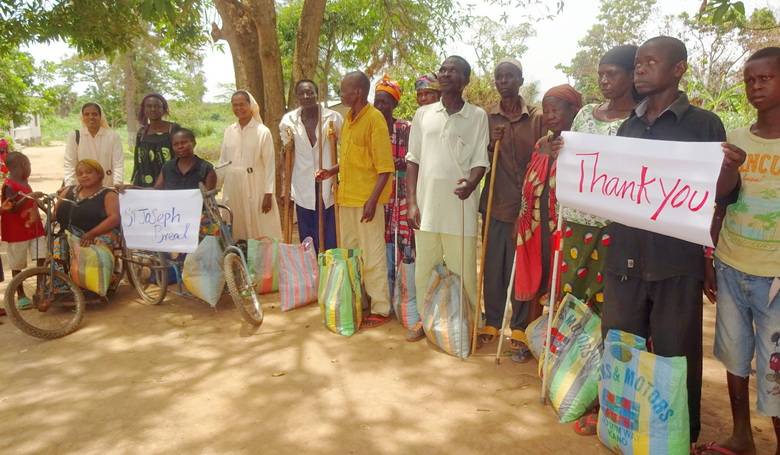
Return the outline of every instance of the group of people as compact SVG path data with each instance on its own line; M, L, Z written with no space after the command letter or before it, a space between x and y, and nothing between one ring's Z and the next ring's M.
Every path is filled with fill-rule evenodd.
M726 365L734 428L729 440L694 447L696 453L754 453L748 398L748 381L755 354L759 412L771 417L780 441L780 235L775 227L780 204L780 47L762 48L747 59L744 68L745 91L758 116L755 123L727 133L717 115L693 105L679 87L688 65L684 42L660 35L638 46L620 45L603 54L597 70L603 101L584 105L580 92L566 84L551 88L543 96L541 108L528 104L519 93L524 82L521 62L507 58L495 65L494 82L501 101L485 110L466 101L463 94L472 73L469 63L458 55L445 58L437 72L420 77L414 85L419 106L411 122L393 116L403 93L399 84L386 75L374 87L374 103L369 103L370 79L360 70L346 74L339 85L346 116L321 105L316 82L300 79L293 88L299 107L285 114L279 126L283 143L295 151L289 178L300 238L311 237L318 252L337 247L362 250L362 275L371 306L360 327L378 327L390 320L393 279L398 261L415 264L418 313L422 314L425 290L434 267L443 262L460 277L470 304L484 300L484 316L478 336L479 346L499 338L507 292L512 303L511 340L517 362L531 359L524 328L541 315L544 303L557 299L549 293L554 267L560 267L559 293L572 293L601 317L603 333L615 328L647 338L654 353L664 356L684 356L687 360L688 407L692 442L699 437L702 370L702 291L717 305L715 355ZM713 221L714 251L689 242L612 222L556 203L556 158L563 146L562 131L662 140L723 143L723 162L717 185L717 209ZM234 213L233 230L236 239L282 236L275 191L275 154L271 132L263 123L258 105L250 93L239 89L230 100L237 121L225 129L218 168L194 154L195 134L164 119L169 107L162 95L148 94L141 103L131 182L133 186L172 189L222 186L223 200ZM108 188L123 184L122 146L96 103L87 103L81 109L83 126L68 136L63 196L78 202L57 210L57 220L80 237L83 244L106 240L119 224L118 197ZM2 190L2 238L10 242L9 257L15 274L26 266L27 249L39 250L43 231L31 201L18 195L29 192L30 163L23 154L9 153L6 162L10 172ZM559 210L564 221L561 263L552 263ZM480 289L477 282L477 238L484 240L484 280ZM575 422L576 432L595 434L594 412ZM407 341L425 338L421 321L408 329Z

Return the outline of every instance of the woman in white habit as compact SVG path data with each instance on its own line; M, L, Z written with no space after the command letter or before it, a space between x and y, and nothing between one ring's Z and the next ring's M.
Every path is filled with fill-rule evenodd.
M232 233L235 239L244 240L265 237L281 239L281 227L278 206L274 196L275 180L275 157L273 141L270 131L263 123L259 111L259 106L250 93L244 90L235 91L231 99L232 110L238 121L225 129L219 163L231 163L218 171L223 181L223 203L229 207L233 213Z
M64 159L64 186L76 185L76 169L78 162L84 159L92 159L98 161L105 170L102 185L108 187L121 185L123 180L124 166L122 143L117 132L110 128L107 122L102 108L98 103L88 102L81 107L81 128L70 132L66 141L66 147Z

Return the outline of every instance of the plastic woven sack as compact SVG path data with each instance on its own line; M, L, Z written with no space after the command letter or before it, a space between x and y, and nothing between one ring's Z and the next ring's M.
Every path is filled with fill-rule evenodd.
M249 239L247 242L247 250L248 272L253 278L256 289L259 294L263 294L275 292L279 291L279 268L278 266L279 246L279 241L266 237L258 239Z
M528 340L528 346L533 356L539 361L543 352L546 341L546 331L548 323L548 314L542 314L540 317L528 324L525 330L526 336Z
M463 293L461 305L461 280L459 276L446 268L443 264L439 264L434 269L429 280L424 302L422 318L424 332L430 341L447 353L462 358L468 357L470 353L471 341L472 311L467 294Z
M70 234L67 236L70 256L70 266L69 270L71 278L77 286L93 292L101 296L105 296L110 287L114 266L114 257L110 248L103 244L98 243L85 247L80 246L80 238Z
M304 306L317 300L318 276L317 260L312 239L308 236L299 245L278 243L279 253L279 288L281 311L287 311Z
M688 454L690 449L689 421L686 384L687 366L685 357L663 357L644 351L644 338L611 329L607 336L601 368L599 388L600 406L598 422L598 435L602 443L615 453L642 455L647 454Z
M210 306L215 307L222 296L225 284L224 274L222 265L223 251L217 236L205 236L200 242L195 252L188 254L185 259L182 270L182 282L187 290L196 297L207 302Z
M595 404L598 395L599 370L602 353L601 320L588 306L571 295L568 295L558 315L559 321L555 343L557 355L550 364L549 375L549 395L551 403L559 416L559 421L564 423L576 420Z
M392 296L392 306L397 318L405 328L411 328L420 321L420 316L417 307L417 303L415 283L415 262L408 263L401 261L398 265L396 272L394 283L394 290Z
M320 254L318 259L321 277L318 298L324 326L329 330L339 335L350 336L358 331L362 320L362 308L363 300L361 284L361 249L352 249L334 248Z

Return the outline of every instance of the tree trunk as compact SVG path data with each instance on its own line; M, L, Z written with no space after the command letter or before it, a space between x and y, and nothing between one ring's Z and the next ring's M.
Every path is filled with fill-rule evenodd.
M214 4L222 20L221 28L212 22L212 39L216 42L223 39L228 43L233 61L236 84L236 88L248 90L253 95L260 105L263 116L267 115L263 87L263 78L261 62L258 57L260 52L259 47L257 29L248 9L228 0L215 0Z
M281 141L279 131L279 124L285 111L284 86L280 50L278 41L275 4L274 0L250 0L250 4L260 46L260 60L263 72L266 113L264 120L265 125L270 129L274 140L276 163L276 183L277 195L281 190Z
M138 129L138 124L136 108L137 108L136 94L138 85L134 68L134 52L129 50L121 56L124 82L124 103L128 136L128 143L130 151L134 150L136 133Z
M297 106L297 99L294 95L295 83L301 79L314 79L319 55L319 41L326 5L326 0L304 0L300 19L298 25L293 58L292 75L288 95L288 108L293 108Z

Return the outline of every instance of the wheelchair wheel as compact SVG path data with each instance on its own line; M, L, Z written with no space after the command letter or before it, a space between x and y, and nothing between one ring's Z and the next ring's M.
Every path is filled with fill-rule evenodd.
M264 315L260 301L255 291L252 281L245 264L241 257L233 251L225 255L223 263L226 283L230 295L240 315L249 323L258 326L262 324Z
M11 322L23 332L31 336L44 339L53 339L62 337L71 333L78 329L83 320L85 309L85 301L81 289L65 274L59 271L54 272L54 283L49 267L36 267L24 270L11 280L5 292L5 308ZM21 309L17 307L19 289L23 291L32 304L28 309Z
M152 305L156 305L162 302L166 296L168 283L168 269L166 265L167 261L162 253L126 249L125 254L124 268L127 270L128 279L144 302Z

